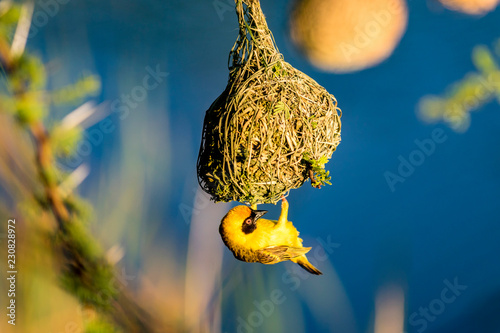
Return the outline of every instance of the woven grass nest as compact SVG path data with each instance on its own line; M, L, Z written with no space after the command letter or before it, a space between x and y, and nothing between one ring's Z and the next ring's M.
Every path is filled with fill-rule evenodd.
M276 47L272 34L267 25L258 0L236 0L236 11L239 23L239 35L229 55L229 81L225 90L212 104L206 113L203 128L202 140L197 163L198 179L201 186L216 201L237 201L250 204L263 203L275 203L290 190L299 187L310 178L313 186L318 187L329 182L328 172L324 168L340 141L341 124L340 120L341 112L334 97L315 81L286 62Z

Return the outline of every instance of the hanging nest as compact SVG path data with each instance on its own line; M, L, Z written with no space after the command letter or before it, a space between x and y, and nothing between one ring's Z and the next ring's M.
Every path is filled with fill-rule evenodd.
M315 81L286 62L277 49L272 34L267 25L258 0L235 0L239 24L239 35L229 55L229 81L225 90L213 103L205 114L202 139L197 166L199 185L217 201L236 201L250 203L275 203L290 190L299 187L310 178L313 186L318 187L328 182L330 178L324 167L340 142L341 112L334 97Z

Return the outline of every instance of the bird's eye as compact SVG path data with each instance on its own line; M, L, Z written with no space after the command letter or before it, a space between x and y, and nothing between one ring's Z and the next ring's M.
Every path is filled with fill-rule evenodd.
M252 220L249 218L248 218L243 222L248 225L252 224Z

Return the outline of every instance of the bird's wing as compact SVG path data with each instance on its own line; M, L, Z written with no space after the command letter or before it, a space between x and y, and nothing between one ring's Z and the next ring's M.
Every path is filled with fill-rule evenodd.
M285 260L289 260L305 254L310 251L311 247L301 247L279 246L270 246L256 251L258 259L258 261L264 264L274 264Z

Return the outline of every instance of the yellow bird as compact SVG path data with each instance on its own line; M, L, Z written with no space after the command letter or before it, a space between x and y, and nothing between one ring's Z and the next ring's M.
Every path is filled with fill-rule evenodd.
M264 210L254 210L247 206L243 205L237 206L231 209L223 218L219 229L223 242L232 252L235 257L239 260L247 262L259 262L265 264L274 264L282 261L289 260L300 265L303 268L312 274L321 275L322 273L309 262L305 255L312 247L302 247L302 239L298 237L299 233L290 221L287 220L288 210L289 204L283 196L282 200L281 213L278 221L262 219L261 217L268 212Z

